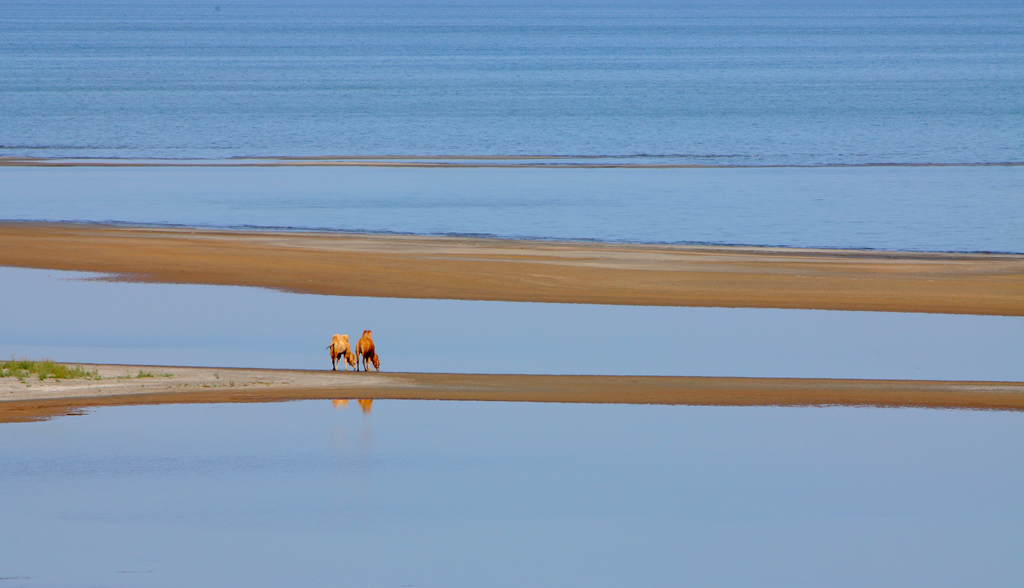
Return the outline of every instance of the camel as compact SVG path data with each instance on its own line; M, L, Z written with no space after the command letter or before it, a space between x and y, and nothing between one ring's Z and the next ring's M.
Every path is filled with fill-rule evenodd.
M347 371L349 364L358 371L358 366L355 355L352 352L347 334L334 334L331 343L326 349L330 352L332 363L332 370L336 371L336 366L340 359L344 370Z
M372 332L369 330L364 330L363 334L357 343L355 353L362 361L363 371L368 371L368 364L372 364L378 372L380 363L379 358L376 353L374 344L372 340Z

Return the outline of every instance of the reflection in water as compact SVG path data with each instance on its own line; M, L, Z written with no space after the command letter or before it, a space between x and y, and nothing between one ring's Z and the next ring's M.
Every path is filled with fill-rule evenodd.
M0 586L213 586L351 585L368 587L441 584L453 588L562 585L611 586L936 586L1021 587L1020 553L1024 487L1019 446L1024 445L1024 413L909 409L719 407L388 400L385 412L372 416L325 409L328 403L318 400L285 403L100 407L79 418L0 427L0 522L17 532L0 533L0 577L33 576L33 580L0 582ZM112 574L153 569L153 576Z
M371 411L373 399L358 399L358 402L364 414L372 412ZM347 399L332 399L332 404L336 409L338 408L347 407L349 400Z

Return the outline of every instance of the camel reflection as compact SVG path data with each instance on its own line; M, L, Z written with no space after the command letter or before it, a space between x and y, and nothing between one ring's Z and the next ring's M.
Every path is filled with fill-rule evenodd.
M372 412L371 411L373 399L357 399L358 402L364 414ZM347 399L332 399L332 404L336 409L338 408L347 407L349 400Z

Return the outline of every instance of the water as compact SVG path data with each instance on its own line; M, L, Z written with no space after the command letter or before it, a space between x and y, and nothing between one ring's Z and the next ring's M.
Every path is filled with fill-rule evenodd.
M330 369L326 347L334 333L348 333L353 340L365 329L372 329L384 372L719 376L1024 381L1024 318L894 313L763 309L689 308L362 298L292 294L253 288L119 283L71 280L59 272L2 268L0 272L0 307L11 309L0 332L0 357L23 356L70 362L307 369ZM626 347L627 341L639 342L641 351L632 355Z
M352 2L16 0L0 7L0 155L41 157L212 158L267 155L500 154L603 156L623 161L756 165L895 163L999 163L1024 161L1024 5L1015 0L964 3L945 0L819 2L740 1L726 2L538 1L453 3L437 1Z
M400 169L0 168L0 218L637 241L1024 253L1024 167L755 167L1024 162L1024 6L1019 2L767 2L452 2L14 1L0 5L0 156L145 160L344 155L544 155L532 164L590 163L740 165L755 169ZM376 401L368 415L323 401L260 405L117 407L47 422L0 425L0 578L13 586L548 586L1020 586L1023 417L1018 413L857 409L731 408ZM1022 318L736 309L683 309L313 297L242 288L67 282L54 272L2 269L0 352L86 361L325 368L329 334L373 327L386 370L1021 380ZM650 346L644 359L623 357L615 342L640 334ZM559 342L559 353L526 354L543 338Z
M327 156L444 156L463 165L559 166L567 164L750 166L754 169L196 169L0 169L0 218L463 235L612 241L951 251L1024 252L1024 167L1024 97L1024 5L1016 1L964 2L917 0L899 4L870 0L831 3L748 0L720 3L632 1L378 2L30 1L17 0L0 6L0 156L76 160L242 162L231 158ZM878 164L993 164L997 167L843 168L838 166ZM465 156L538 156L542 159L461 160Z
M1021 563L1024 422L1020 413L829 408L742 408L376 401L367 416L354 407L336 411L327 400L257 405L177 405L96 409L86 416L0 426L0 521L0 573L13 587L121 586L563 586L1019 586L1024 579Z
M345 167L232 167L56 168L0 167L0 218L18 220L54 220L219 227L267 227L322 230L644 242L738 244L799 247L859 248L888 250L1024 252L1024 167L923 167L702 169L440 169Z

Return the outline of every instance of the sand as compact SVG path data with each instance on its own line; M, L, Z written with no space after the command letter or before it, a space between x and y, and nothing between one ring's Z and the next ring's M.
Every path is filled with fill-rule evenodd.
M689 377L500 375L349 372L108 365L82 365L99 371L100 380L39 381L33 376L22 382L12 377L0 378L0 422L25 422L81 413L91 407L183 403L269 402L309 399L393 399L646 404L724 406L857 406L1013 410L1024 410L1024 383Z
M119 280L265 287L300 293L382 297L679 306L826 309L1024 316L1024 255L918 253L735 247L695 247L319 233L140 228L54 223L7 223L0 223L0 266L111 273Z
M292 292L354 296L648 305L860 310L1024 316L1024 255L952 254L729 247L695 247L283 232L140 228L54 223L7 223L0 223L0 266L109 273L115 280L265 287ZM729 406L814 406L825 405L1024 410L1024 383L738 378L355 373L347 372L132 366L89 366L100 371L101 380L36 381L0 377L0 422L27 421L75 413L92 406L194 402L255 402L344 398L718 405Z

